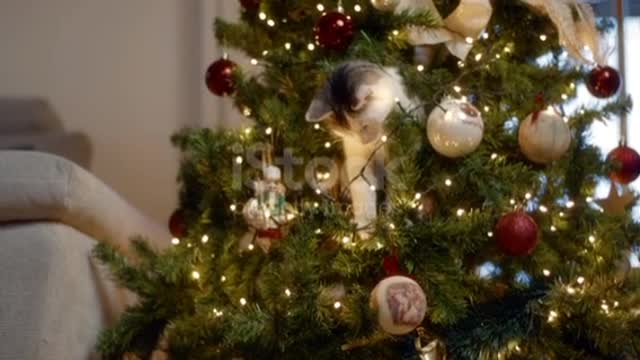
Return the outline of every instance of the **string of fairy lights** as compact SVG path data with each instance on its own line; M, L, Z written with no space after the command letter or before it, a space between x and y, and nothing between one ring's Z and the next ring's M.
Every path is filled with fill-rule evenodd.
M508 203L515 208L525 208L553 218L565 218L568 212L577 205L575 201L570 199L544 204L539 203L532 191L527 191L519 202L514 196ZM488 66L493 62L500 60L514 51L513 45L509 45L496 52L490 46L486 52L475 53L468 62L458 61L458 68L470 71L475 68ZM425 191L416 192L413 196L403 201L418 211L424 210L421 200L437 187L448 189L455 186L455 176L447 176L442 182ZM562 287L568 295L584 294L590 282L581 274ZM459 96L464 102L468 100L463 87L459 84L461 79L456 79L455 83L448 87L450 93L446 96ZM607 299L602 301L600 306L602 313L610 316L620 305L618 301ZM269 27L276 27L279 22L286 23L286 19L278 20L264 12L257 13L259 20ZM356 246L356 234L340 236L340 243L351 248ZM548 309L547 323L557 323L561 317L560 309ZM460 207L454 212L459 219L483 210L467 209ZM586 240L587 246L592 250L597 248L598 241L597 234L590 234ZM331 180L331 172L316 172L316 180L320 183ZM583 199L585 204L604 213L604 210L596 204L592 196L588 196ZM502 161L506 156L493 152L486 161L493 162ZM241 131L244 137L248 138L257 131L250 125ZM289 286L283 286L282 294L286 299L295 296ZM202 281L203 274L194 268L190 277L195 281ZM251 304L247 297L241 297L236 300L240 308ZM380 140L380 150L391 138L393 134L384 134ZM225 311L213 307L211 315L216 318L224 316ZM312 52L317 49L318 43L311 41L306 44L306 50ZM338 312L343 308L342 302L336 300L330 306ZM552 279L554 272L550 269L542 269L542 276ZM281 45L286 51L294 51L294 45L289 41ZM548 230L553 233L560 231L552 219ZM327 9L324 4L318 3L315 10L323 14ZM274 135L274 129L270 126L263 129L265 135L270 136ZM370 191L377 191L376 186L368 181L362 171L360 176L370 184ZM262 59L252 58L249 63L254 66L261 65ZM252 109L245 107L242 112L244 116L249 117L253 114ZM480 40L488 40L491 34L487 30L480 35ZM234 162L239 165L244 164L244 158L239 155L234 158ZM229 209L233 214L240 210L237 204L230 204ZM424 65L418 64L415 69L420 73L424 73L427 69ZM576 93L576 84L572 82L568 88L568 93ZM359 13L363 11L361 4L355 4L352 11ZM205 233L200 240L202 244L206 244L211 240ZM550 38L547 34L540 34L539 40L544 43ZM324 131L320 124L311 124L314 131ZM181 244L180 238L173 238L171 242L175 247ZM485 104L481 109L486 113L490 113L492 108ZM315 191L317 195L325 195L322 187L317 187ZM375 249L382 250L385 246L377 240ZM227 277L223 274L219 280L220 284L227 283ZM390 36L396 37L401 35L400 31L394 29ZM472 44L479 40L471 38L465 38L466 43ZM329 150L333 145L328 140L323 147ZM263 50L262 55L266 57L274 50ZM566 93L561 95L562 100L567 101L570 96ZM486 234L491 239L494 235L493 230L488 230ZM388 225L390 230L398 229L393 222ZM324 234L323 229L319 228L314 232L318 235ZM249 244L246 250L251 251L255 249L254 244ZM318 208L321 204L316 200L311 206ZM340 12L345 11L340 2L337 7ZM286 219L293 220L296 216L290 213ZM519 345L515 345L514 350L521 351ZM571 118L564 116L565 122L569 122ZM584 110L579 110L580 115L584 114Z

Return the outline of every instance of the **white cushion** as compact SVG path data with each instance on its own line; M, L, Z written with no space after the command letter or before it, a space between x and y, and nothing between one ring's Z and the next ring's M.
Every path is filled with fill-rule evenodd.
M0 360L28 359L33 360L98 358L96 353L96 344L100 332L112 325L128 304L135 300L128 293L118 288L109 280L112 276L89 255L97 242L90 237L64 224L48 222L34 222L0 226L0 262L2 268L0 278Z
M67 160L53 155L27 151L0 151L0 222L17 221L55 221L69 225L99 241L104 241L117 246L127 253L129 239L133 236L140 235L146 237L158 248L168 246L171 238L165 224L158 224L127 203L124 199L95 177L80 167Z

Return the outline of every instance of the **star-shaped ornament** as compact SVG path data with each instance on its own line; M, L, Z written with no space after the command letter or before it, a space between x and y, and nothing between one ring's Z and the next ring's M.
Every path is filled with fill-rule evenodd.
M608 198L598 200L597 202L604 210L606 212L611 215L624 215L628 207L636 202L636 196L624 186L621 187L623 193L619 193L616 183L612 182Z

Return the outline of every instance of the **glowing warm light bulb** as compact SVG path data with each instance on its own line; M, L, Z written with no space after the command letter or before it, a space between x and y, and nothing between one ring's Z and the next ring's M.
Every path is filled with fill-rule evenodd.
M180 239L176 238L172 238L171 243L174 245L179 245L180 243Z
M285 290L285 294L288 298L289 297L293 294L291 292L288 288L286 289Z
M333 306L334 306L335 309L339 309L343 306L342 305L338 300L337 302L335 302Z
M447 187L451 187L453 183L451 179L447 179L445 180L445 184Z
M233 204L231 205L229 206L231 207L229 207L232 212L235 212L237 209L237 205Z
M194 280L196 280L200 279L200 273L196 271L193 271L191 275Z
M237 164L241 164L243 163L243 159L242 156L237 156L235 160Z
M204 245L205 244L209 241L209 239L208 235L203 235L201 239L201 241Z
M247 304L247 300L244 298L240 298L240 301L239 301L242 306L245 306Z

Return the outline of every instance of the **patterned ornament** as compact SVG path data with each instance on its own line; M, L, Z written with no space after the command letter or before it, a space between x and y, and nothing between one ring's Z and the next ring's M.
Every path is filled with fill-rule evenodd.
M378 322L382 329L386 332L393 335L404 335L416 329L423 321L426 313L427 305L426 297L421 287L413 280L404 276L393 276L385 279L378 283L372 292L370 298L370 305L378 314Z
M551 108L544 111L534 113L528 116L520 126L518 139L521 150L526 157L533 162L541 164L547 164L560 159L565 155L569 148L571 143L571 133L569 128L560 114L555 109Z
M250 226L256 229L258 238L279 239L283 238L281 228L288 220L286 210L286 190L284 186L281 182L281 173L280 169L274 166L266 166L263 170L263 179L254 183L255 191L255 197L249 200L245 205L243 209L243 214L246 221Z
M467 155L476 150L482 141L484 130L484 123L480 111L467 101L463 100L448 98L433 110L428 119L427 128L427 132L428 138L431 144L438 153L451 158L461 157Z
M256 11L259 9L261 0L240 0L240 2L243 8L250 11Z
M236 63L224 58L216 61L211 64L206 72L205 81L207 86L211 93L218 96L228 96L234 93L235 89L235 83L233 77L233 72L236 66Z
M628 207L635 202L636 199L633 193L629 191L626 187L622 186L622 193L619 193L615 183L612 183L610 189L609 195L606 199L602 199L597 201L600 206L604 209L607 214L614 215L625 215Z
M337 11L334 11L323 14L322 16L318 21L314 29L315 37L318 44L324 48L337 51L344 51L349 47L355 35L356 29L351 17Z
M625 145L623 145L613 150L608 156L607 161L614 167L610 174L611 179L621 184L628 184L636 180L640 174L640 155L633 149Z
M505 255L512 256L526 256L531 254L537 246L539 241L538 232L538 226L534 219L522 211L517 211L504 215L498 222L495 229L495 234L498 247Z
M176 209L172 214L169 219L169 223L168 225L170 232L174 237L179 238L183 238L187 236L187 228L185 220L185 215L183 209Z
M614 96L619 90L622 81L619 72L615 69L609 66L598 66L591 71L587 83L587 88L592 95L598 98L608 98Z
M594 12L592 7L583 0L521 0L521 1L543 14L549 17L556 27L558 31L560 43L574 58L585 63L591 63L590 59L585 55L585 50L589 49L596 63L601 64L606 64L606 59L605 52L601 44L601 36L596 26L596 21Z

